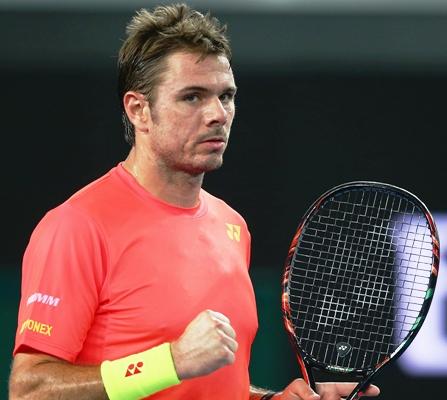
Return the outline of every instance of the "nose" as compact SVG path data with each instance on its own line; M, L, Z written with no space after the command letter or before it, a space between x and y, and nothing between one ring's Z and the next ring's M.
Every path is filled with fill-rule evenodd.
M218 97L213 97L210 101L209 105L206 109L205 114L206 126L221 126L225 125L228 119L229 112L222 102Z

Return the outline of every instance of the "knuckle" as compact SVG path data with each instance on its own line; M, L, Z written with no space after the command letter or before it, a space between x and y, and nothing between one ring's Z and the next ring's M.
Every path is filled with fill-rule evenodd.
M233 364L235 360L235 354L229 350L228 349L227 354L226 360L228 364Z
M224 345L227 343L227 338L225 334L221 331L217 330L216 333L217 333L219 342Z
M219 358L222 362L226 364L229 360L231 356L231 352L228 348L224 347L222 347L219 352Z
M234 339L236 339L237 336L235 330L231 327L229 328L231 328L230 332L231 334L230 336Z
M209 320L213 320L214 318L211 310L206 310L202 312L201 315L202 316L206 319Z

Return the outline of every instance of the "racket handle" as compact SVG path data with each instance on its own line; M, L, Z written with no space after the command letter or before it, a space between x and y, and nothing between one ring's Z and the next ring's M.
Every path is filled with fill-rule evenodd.
M368 383L365 387L363 383L359 383L352 393L345 399L348 400L357 400L361 399L361 398L368 387L369 385Z
M296 357L298 361L298 365L300 366L300 371L303 376L303 378L306 382L312 389L316 394L317 391L317 386L315 382L315 380L312 373L312 368L309 364L309 368L299 354L297 352Z
M307 382L311 388L312 388L315 393L317 393L317 391L315 379L314 379L312 374L307 374L308 378Z
M306 364L299 354L297 354L297 357L298 363L300 367L300 371L303 377L303 378L310 387L316 392L316 383L312 373L312 367L309 365L308 367Z

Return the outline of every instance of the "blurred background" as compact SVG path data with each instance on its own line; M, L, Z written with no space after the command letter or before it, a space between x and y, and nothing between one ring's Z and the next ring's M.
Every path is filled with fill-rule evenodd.
M223 168L206 176L205 189L223 198L245 216L253 236L252 273L259 309L260 329L252 351L251 375L254 384L279 390L300 373L282 324L280 300L283 263L296 226L311 203L323 192L336 185L353 180L376 180L400 186L418 195L433 213L441 231L441 252L447 242L447 200L445 155L447 72L447 0L216 0L187 2L202 11L210 11L228 26L234 54L233 65L238 85L237 114ZM0 0L0 62L2 141L1 195L4 226L0 260L1 342L0 351L0 398L7 398L7 385L20 291L20 260L32 231L45 212L125 158L128 150L122 132L116 88L115 56L125 35L125 26L135 10L165 2L118 0ZM377 377L384 399L438 398L443 395L447 376L447 302L446 275L442 266L433 309L412 351Z

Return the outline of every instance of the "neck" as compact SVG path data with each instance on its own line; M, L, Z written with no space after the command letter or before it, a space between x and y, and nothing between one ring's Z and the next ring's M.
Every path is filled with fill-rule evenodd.
M163 165L156 163L151 159L138 157L134 146L123 164L124 168L131 173L141 186L154 196L170 204L181 207L193 207L199 204L199 200L200 190L202 185L204 174L192 175L182 171L175 171Z

